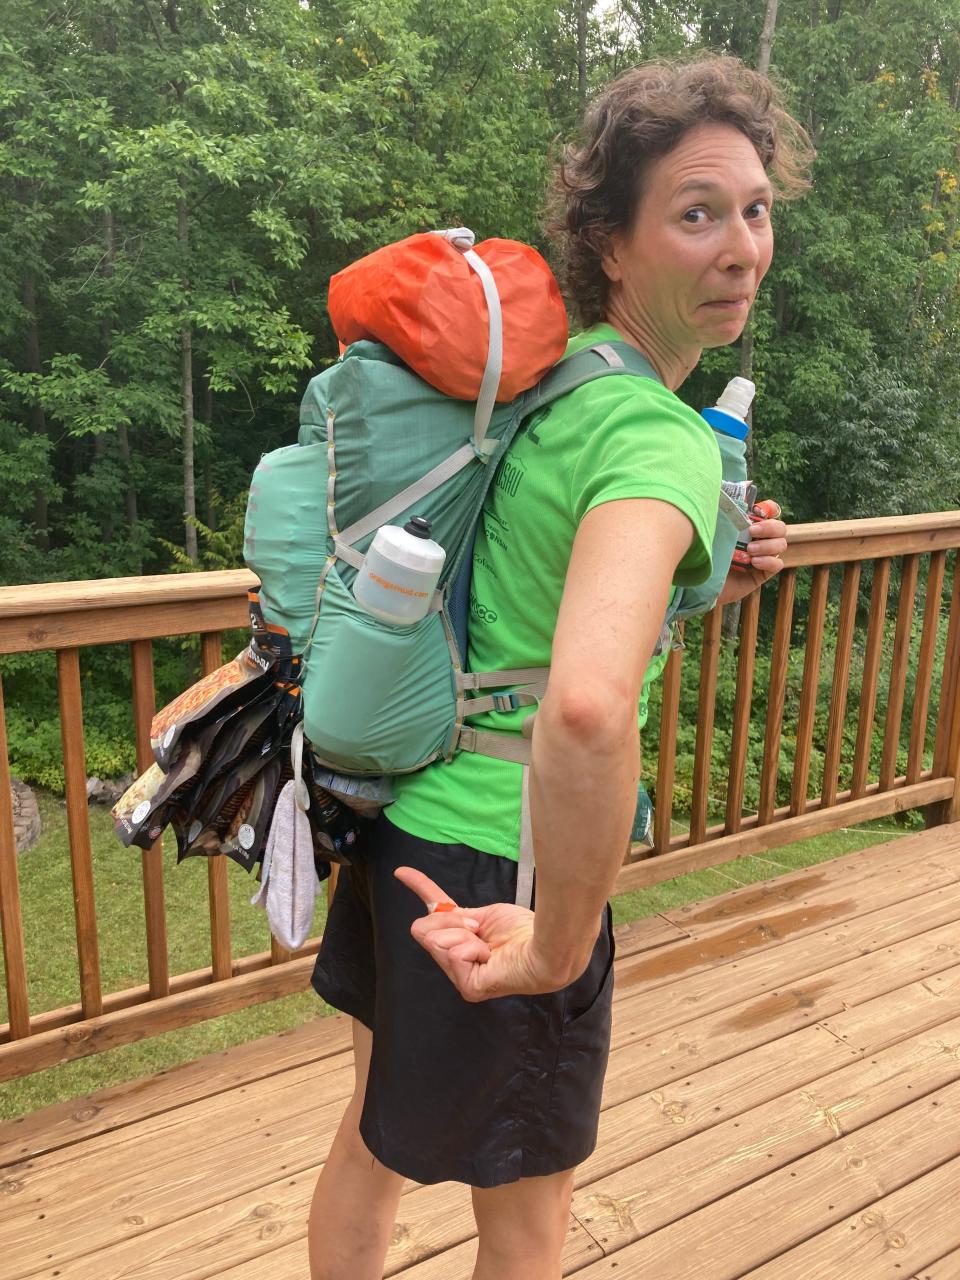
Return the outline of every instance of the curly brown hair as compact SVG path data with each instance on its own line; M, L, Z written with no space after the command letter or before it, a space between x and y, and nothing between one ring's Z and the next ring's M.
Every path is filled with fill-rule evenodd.
M651 163L672 149L689 130L702 123L731 124L752 142L777 196L789 200L809 188L809 169L815 154L805 130L786 110L773 83L732 56L711 56L683 64L651 63L619 75L591 104L584 117L581 140L566 148L556 168L549 201L547 230L556 245L561 285L568 302L585 327L599 322L605 313L609 282L601 264L612 232L630 226L644 190L645 175Z

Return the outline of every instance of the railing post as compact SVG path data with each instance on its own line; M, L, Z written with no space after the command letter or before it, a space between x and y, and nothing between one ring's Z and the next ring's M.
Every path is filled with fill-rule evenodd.
M230 905L225 854L213 854L207 860L209 909L210 917L212 970L215 982L229 979L233 973L230 928ZM218 669L222 662L222 637L218 631L201 635L201 669L204 676Z
M15 832L11 793L4 705L0 683L0 929L2 933L8 1015L11 1037L16 1039L28 1036L30 1028L24 940Z
M704 841L709 796L716 696L716 688L722 616L722 608L714 607L703 619L701 664L690 826L690 844L696 844Z
M952 798L927 808L925 815L927 827L960 820L960 571L960 551L954 557L952 594L941 684L941 695L934 752L933 773L935 777L950 777L955 781Z
M760 601L760 590L755 590L742 601L736 683L725 817L725 831L730 834L739 832L742 822L743 798L752 702Z
M57 652L59 696L68 827L73 884L82 1009L86 1017L97 1017L103 1009L99 948L93 878L92 850L89 826L79 649L67 648Z
M655 851L657 855L668 853L670 849L676 757L676 741L683 648L676 648L671 650L663 675L662 686L660 730L658 756L658 768L655 791L654 828Z
M144 851L141 858L143 883L148 970L151 996L157 998L170 994L168 942L166 924L162 840L158 840L149 850ZM138 771L144 772L154 760L150 744L150 727L155 708L152 640L138 640L130 645L134 720Z

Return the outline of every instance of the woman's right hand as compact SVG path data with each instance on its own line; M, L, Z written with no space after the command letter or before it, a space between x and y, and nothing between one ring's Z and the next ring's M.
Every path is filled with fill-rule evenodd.
M475 1002L510 995L535 995L557 990L569 981L569 976L553 973L537 952L534 942L534 912L511 903L497 903L482 907L461 907L450 903L443 890L425 874L410 867L396 869L395 876L419 897L427 908L427 914L414 921L411 930L412 936L433 958L466 1001Z

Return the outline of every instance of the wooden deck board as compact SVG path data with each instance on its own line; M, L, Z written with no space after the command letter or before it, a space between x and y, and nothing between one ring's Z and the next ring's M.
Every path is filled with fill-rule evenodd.
M851 1216L797 1248L754 1271L744 1280L807 1280L811 1276L835 1273L853 1280L896 1280L907 1270L918 1265L945 1246L960 1244L960 1216L956 1213L957 1191L960 1186L960 1156L943 1164ZM944 1143L936 1141L932 1145L942 1152Z
M924 1267L922 1271L916 1274L911 1280L960 1280L960 1248Z
M816 1276L818 1280L960 1280L960 1215L941 1212L960 1196L960 823L736 891L619 929L614 1039L597 1151L579 1171L563 1272L622 1280L725 1280L752 1274L763 1280ZM0 1126L0 1252L5 1280L306 1280L305 1221L310 1195L352 1083L348 1028L340 1018L319 1022ZM410 1186L403 1197L386 1273L421 1280L467 1280L474 1250L469 1196L461 1186ZM908 1244L889 1243L901 1231Z
M351 1039L348 1020L340 1018L325 1018L246 1044L241 1050L224 1050L190 1063L168 1069L154 1076L113 1086L90 1095L64 1102L0 1126L0 1167L73 1143L220 1092L314 1062L350 1052ZM684 931L658 915L618 927L615 931L618 955L633 956L688 937Z

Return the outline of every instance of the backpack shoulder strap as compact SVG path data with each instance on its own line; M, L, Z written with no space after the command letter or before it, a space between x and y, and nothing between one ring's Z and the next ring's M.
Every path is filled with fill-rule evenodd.
M546 374L538 384L525 393L521 416L527 417L581 386L602 377L625 374L662 381L647 359L634 347L623 341L612 341L593 345L563 359Z

